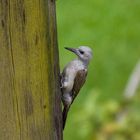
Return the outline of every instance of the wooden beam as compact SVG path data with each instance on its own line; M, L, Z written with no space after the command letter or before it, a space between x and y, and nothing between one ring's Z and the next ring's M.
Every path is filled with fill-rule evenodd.
M60 97L59 78L59 62L57 42L56 24L55 9L55 1L47 0L0 0L0 139L3 140L62 140L61 111Z

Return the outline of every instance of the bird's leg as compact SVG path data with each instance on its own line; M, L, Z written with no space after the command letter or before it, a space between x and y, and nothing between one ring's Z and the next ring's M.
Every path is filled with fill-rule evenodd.
M61 82L60 80L61 84L60 88L62 89L63 88L67 88L69 84L68 83L68 82L63 80L63 78L61 78Z

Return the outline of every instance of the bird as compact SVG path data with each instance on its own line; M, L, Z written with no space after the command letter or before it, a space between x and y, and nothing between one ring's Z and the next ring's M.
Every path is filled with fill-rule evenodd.
M92 50L90 47L86 46L81 46L77 48L72 48L66 47L64 48L72 52L77 55L77 58L68 63L64 68L60 76L61 76L61 89L62 93L63 111L62 115L63 121L63 130L64 130L67 117L68 113L69 110L71 105L75 99L78 94L80 90L84 84L85 83L88 71L88 67L89 63L92 58L93 55Z

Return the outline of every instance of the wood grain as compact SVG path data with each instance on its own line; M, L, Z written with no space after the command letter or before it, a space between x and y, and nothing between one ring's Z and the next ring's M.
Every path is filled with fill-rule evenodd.
M55 10L55 1L47 0L0 0L0 140L62 140L61 112L59 80L59 61L57 43L56 23Z

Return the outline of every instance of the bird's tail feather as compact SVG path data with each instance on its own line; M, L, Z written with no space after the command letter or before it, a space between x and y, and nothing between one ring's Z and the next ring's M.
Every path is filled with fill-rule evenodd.
M67 117L68 112L70 108L70 106L65 106L63 110L63 130L64 130Z

